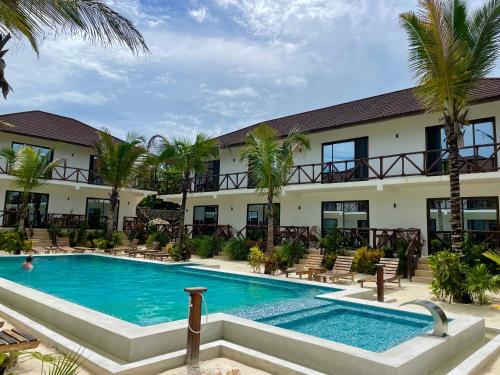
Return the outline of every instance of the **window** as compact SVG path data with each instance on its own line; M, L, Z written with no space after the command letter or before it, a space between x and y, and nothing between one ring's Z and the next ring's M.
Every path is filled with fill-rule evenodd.
M219 190L220 160L213 160L204 163L205 167L205 171L200 174L196 174L195 179L195 192L211 191L215 191Z
M487 119L485 120L477 120L471 122L463 127L463 146L459 152L463 160L461 171L470 173L471 163L467 163L468 159L489 160L478 163L483 170L493 170L496 166L496 158L490 158L494 153L494 146L484 146L494 144L496 141L494 119ZM426 147L427 153L426 166L429 174L440 174L448 171L448 155L441 150L447 150L445 129L442 125L426 127Z
M89 184L103 185L103 179L98 174L98 156L92 155L90 156L89 169Z
M325 164L323 168L323 182L333 182L355 180L363 179L368 177L368 171L367 164L360 160L368 158L368 137L364 137L351 140L322 144L322 163Z
M214 205L215 206L195 206L193 209L193 235L211 235L215 233L218 222L218 206Z
M86 212L87 220L90 229L97 229L105 227L107 222L107 218L111 211L111 205L109 199L94 198L87 198ZM118 223L118 218L119 204L118 204L113 215L113 220L116 228Z
M465 234L468 231L495 231L498 227L498 197L479 197L475 198L462 198L462 223ZM451 207L449 199L437 198L439 199L428 199L428 225L429 251L432 252L448 246L449 248L451 239L450 237L451 227L450 223ZM478 238L486 235L479 233L469 232L470 238Z
M325 235L335 228L369 228L369 201L337 201L335 202L322 202L322 233Z
M18 152L23 146L30 147L35 151L39 151L41 155L46 156L48 156L51 161L53 158L53 149L45 147L21 143L13 142L12 145L12 149L16 152Z
M48 194L34 193L30 193L28 200L26 225L36 228L42 228L46 226L49 196ZM4 210L6 212L4 216L4 221L3 225L7 227L12 226L16 226L18 223L18 213L21 209L22 205L22 192L16 191L6 191L5 205Z
M267 228L268 223L267 212L267 204L248 204L247 207L247 221L246 236L248 240L257 241L264 241L267 237ZM280 204L276 202L273 206L273 224L278 227L280 223Z
M268 222L267 215L267 204L249 204L247 207L247 225L258 225L267 226ZM280 221L280 204L276 202L273 206L273 215L274 225L279 225Z

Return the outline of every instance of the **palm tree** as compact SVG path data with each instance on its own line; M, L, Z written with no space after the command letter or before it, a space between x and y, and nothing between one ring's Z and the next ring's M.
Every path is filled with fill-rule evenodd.
M180 189L182 194L182 198L179 219L179 224L178 245L181 252L181 259L186 260L190 258L189 249L184 247L185 237L185 233L184 228L187 197L190 187L192 179L195 175L206 171L206 166L205 161L209 160L218 156L219 149L217 140L209 137L201 133L198 133L194 142L180 138L176 138L171 142L163 138L162 146L160 146L158 158L162 163L166 164L166 168L181 176Z
M293 128L283 141L280 141L277 131L273 129L265 124L262 124L246 135L245 143L240 156L241 161L247 158L249 166L249 179L256 182L256 190L259 194L263 194L267 195L267 251L268 255L272 254L274 247L273 239L274 235L273 208L273 199L281 195L287 183L293 164L293 158L295 154L302 152L303 149L310 150L310 144L309 139L302 133Z
M10 148L0 149L0 157L4 157L7 161L10 167L10 174L15 177L13 184L22 189L22 202L21 209L19 213L19 231L24 233L27 207L29 202L30 194L35 188L42 186L47 178L51 173L59 164L59 160L51 160L51 154L42 154L40 150L35 151L32 147L26 146L22 146L17 152Z
M492 71L499 51L500 25L500 0L489 0L486 4L469 14L464 0L419 0L419 13L407 12L400 15L401 24L407 33L409 44L409 55L410 67L418 85L414 93L427 111L443 113L447 147L449 158L450 199L451 207L451 246L453 250L460 251L463 243L461 200L459 174L459 146L463 138L462 128L467 124L468 110L472 91L485 76Z
M131 133L128 134L124 142L114 139L107 129L103 129L100 135L100 139L96 144L97 167L98 173L111 188L109 195L110 199L110 210L107 220L107 237L111 239L113 229L114 213L119 202L119 194L122 189L130 186L141 174L142 159L146 152L143 138Z
M112 9L102 0L60 0L56 1L50 0L0 0L0 49L4 47L11 35L19 39L26 38L35 52L39 54L39 43L47 37L60 34L67 35L80 35L91 43L99 43L105 46L122 45L129 49L134 53L148 52L148 48L143 37L135 27L132 22ZM0 61L0 84L5 97L10 88L4 77L5 61ZM7 51L0 52L0 60Z

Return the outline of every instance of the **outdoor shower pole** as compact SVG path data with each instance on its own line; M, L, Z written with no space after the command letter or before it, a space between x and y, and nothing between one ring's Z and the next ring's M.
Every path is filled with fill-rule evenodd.
M183 290L189 294L189 312L188 321L187 344L187 352L186 363L188 364L198 362L199 358L200 341L201 331L201 316L202 294L207 291L207 288L201 287L195 287L193 288L186 288Z
M384 265L382 264L376 264L376 276L377 296L377 301L380 302L384 302Z

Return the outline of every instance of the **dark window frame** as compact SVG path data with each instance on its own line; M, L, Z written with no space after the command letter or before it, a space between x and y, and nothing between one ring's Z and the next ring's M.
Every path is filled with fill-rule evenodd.
M322 235L325 235L324 228L324 219L323 215L324 209L324 204L332 204L343 203L341 204L350 203L358 203L362 202L366 203L367 207L367 218L366 220L368 225L364 228L357 228L362 229L370 228L370 200L338 200L336 201L322 201L320 207L321 230ZM343 212L345 212L344 209ZM359 222L359 220L356 221ZM339 228L338 225L337 228ZM344 227L339 227L342 228Z
M321 164L324 165L330 162L325 162L325 154L324 150L325 146L332 146L336 144L346 143L350 142L354 142L354 159L345 159L348 160L359 160L368 159L370 154L369 150L370 150L369 136L364 136L360 137L357 137L335 141L325 142L321 144ZM362 158L356 159L356 141L360 140L366 140L366 157ZM361 171L362 176L359 177L355 176L354 180L356 181L361 180L365 180L369 178L369 172L367 167L361 164ZM355 164L352 169L355 169L359 167ZM336 172L327 172L324 174L334 173ZM333 162L334 165L337 162ZM341 161L340 159L337 163ZM327 180L323 182L328 182ZM356 171L353 172L356 174Z
M499 196L468 196L466 197L461 197L461 201L462 215L461 219L462 221L462 231L464 226L463 204L464 200L479 199L489 199L494 200L495 204L496 213L496 217L497 227L500 223L500 213L499 211L500 207ZM431 206L431 201L436 200L446 200L450 201L450 197L438 197L434 198L427 198L426 203L426 211L427 233L427 239L429 250L431 245L430 241L432 232L432 225L430 212ZM450 230L445 232L451 232Z
M201 223L203 224L197 223L195 224L195 214L196 208L204 208L209 207L218 209L217 210L216 221L213 225L217 226L219 221L219 205L196 205L198 206L193 206L193 219L192 221L193 225L205 225L207 223ZM205 222L205 217L204 220ZM205 212L206 214L206 211Z
M110 202L109 201L111 200L108 198L88 197L86 199L85 216L88 223L88 209L89 199L102 200ZM119 218L120 218L119 214L120 206L120 200L118 200L117 208L116 221L116 226L118 229ZM101 229L99 228L90 228L93 229ZM101 217L104 217L102 214Z
M267 203L249 203L248 205L247 203L246 216L246 225L256 225L254 224L250 224L248 221L249 206L263 206L264 208L263 212L265 212L265 209L267 209ZM281 218L281 204L279 203L273 203L273 206L278 207L278 211L279 213L277 223L275 221L274 226L280 226ZM267 219L267 216L264 216L264 219ZM267 226L267 223L265 223L264 226ZM273 219L277 219L274 216Z
M50 193L46 193L30 192L30 195L33 194L45 195L47 198L47 210L45 214L45 227L47 226L47 221L49 213L50 195ZM4 205L4 209L3 207L4 212L7 212L7 195L10 193L18 193L22 195L23 193L22 191L14 190L6 190L5 192ZM2 226L4 226L6 217L4 214L4 220L3 218ZM44 227L40 227L43 228L45 228ZM20 211L15 211L18 212Z
M33 144L24 143L16 141L12 141L11 143L11 147L14 151L14 147L15 143L17 145L25 146L33 148L45 149L50 150L50 161L52 162L54 159L54 149L53 147L49 147Z

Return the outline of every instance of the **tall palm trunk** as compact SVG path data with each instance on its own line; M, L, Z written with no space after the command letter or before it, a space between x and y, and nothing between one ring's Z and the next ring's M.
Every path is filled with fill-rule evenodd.
M109 241L111 241L113 237L114 223L114 213L118 204L118 197L119 193L114 189L113 189L110 195L110 201L111 211L108 215L107 220L107 237Z
M447 125L447 141L449 156L449 168L450 190L450 196L451 214L450 218L451 234L451 247L453 251L461 251L463 239L462 226L462 212L461 203L460 180L460 172L459 163L460 159L458 143L458 135L456 129L460 129L459 128L454 121Z
M268 193L267 210L267 254L271 256L274 250L274 225L273 202L273 193L271 189L270 188Z
M23 195L21 210L19 213L18 231L22 233L26 232L25 231L25 222L27 215L26 215L28 203L29 196L29 192L24 192Z
M185 242L185 232L184 228L185 222L185 214L187 198L188 188L190 182L189 179L189 174L185 174L184 176L182 190L182 194L181 209L179 217L178 241L179 248L181 253L181 259L186 262L190 258L189 249L185 248L184 244Z

